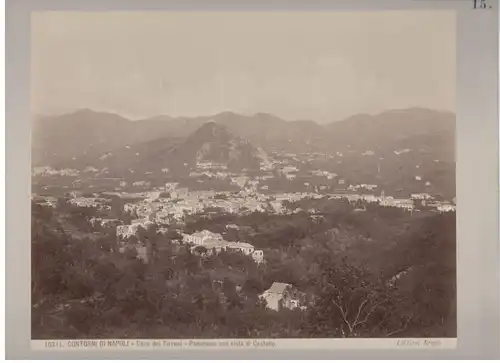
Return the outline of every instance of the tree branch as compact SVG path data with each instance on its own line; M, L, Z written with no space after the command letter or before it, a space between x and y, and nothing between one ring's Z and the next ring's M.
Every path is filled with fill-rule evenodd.
M391 314L388 312L386 312L381 320L377 326L379 329L387 319L387 317Z
M347 316L344 310L339 304L334 301L332 301L335 306L337 306L341 313L342 317L344 321L347 325L351 333L353 330L353 328L349 322L347 318Z
M365 323L378 306L388 301L389 299L387 298L373 305L373 306L362 321L356 323L356 325L361 325Z
M361 311L363 307L368 301L368 299L367 299L363 301L358 308L357 314L355 319L353 323L354 328L357 325L359 317L360 317Z
M391 332L386 334L387 337L394 335L403 331L406 330L407 327L409 322L411 319L411 317L410 317L406 319L405 320L401 325L400 328L397 329Z

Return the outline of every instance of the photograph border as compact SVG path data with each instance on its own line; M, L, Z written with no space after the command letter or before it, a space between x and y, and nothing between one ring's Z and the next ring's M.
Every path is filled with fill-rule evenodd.
M315 0L306 2L298 0L259 1L147 0L89 0L83 1L55 0L6 0L6 245L6 347L7 359L124 359L169 359L182 358L201 359L209 357L213 359L353 359L393 359L494 358L500 356L500 308L499 217L498 182L499 178L498 74L498 0L488 0L493 9L472 9L472 0L419 0ZM455 10L457 17L457 36L456 151L457 159L456 176L458 205L457 216L457 256L458 341L456 349L409 349L363 349L363 339L356 344L356 349L278 349L140 350L46 350L36 351L30 348L30 228L26 227L30 219L31 174L30 165L30 12L35 11L109 11L114 10L147 11L368 11L430 9Z

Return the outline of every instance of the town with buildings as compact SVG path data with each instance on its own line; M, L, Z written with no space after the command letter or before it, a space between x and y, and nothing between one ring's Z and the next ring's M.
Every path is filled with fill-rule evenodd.
M254 175L245 171L238 173L228 171L225 165L212 162L199 162L189 174L189 179L195 183L210 180L224 181L231 186L230 191L208 189L198 186L193 189L174 181L165 182L162 186L153 186L147 179L148 175L144 175L144 180L136 180L129 184L124 180L114 179L114 187L111 191L97 192L84 192L85 182L82 176L91 172L99 175L106 174L106 170L87 168L83 173L73 170L56 170L49 168L36 168L32 176L71 176L75 179L68 188L63 189L69 205L94 208L106 215L111 209L110 198L119 198L123 201L123 211L134 217L127 222L118 218L92 217L89 221L93 227L115 228L118 254L134 248L138 259L148 264L151 254L151 247L146 241L140 240L140 231L153 227L157 234L167 234L173 225L180 238L171 242L188 246L192 252L202 258L215 257L223 251L237 252L249 257L257 266L266 263L266 252L245 241L227 239L220 233L215 233L207 229L187 233L183 231L183 224L189 216L219 214L223 213L241 215L257 212L275 215L291 215L303 212L313 215L319 213L313 208L290 207L296 202L311 200L344 200L353 206L355 212L364 212L369 205L400 209L411 215L425 208L436 213L454 212L456 208L455 201L441 200L426 192L410 191L405 198L389 196L377 184L349 183L335 172L318 169L301 172L300 164L313 162L319 156L315 154L298 155L287 153L281 161L271 159L261 164L260 174ZM297 288L287 283L276 281L267 290L261 291L259 296L265 300L269 309L295 308L306 309L307 303ZM273 191L272 182L278 180L295 181L302 180L301 191ZM33 194L32 198L36 203L56 209L58 197L40 193L44 195ZM431 183L423 181L417 176L417 180L421 181L424 190ZM227 230L240 228L235 224L226 226ZM161 174L168 175L169 169L162 169ZM341 158L333 155L325 159ZM396 153L407 153L408 149ZM322 160L325 155L319 155Z

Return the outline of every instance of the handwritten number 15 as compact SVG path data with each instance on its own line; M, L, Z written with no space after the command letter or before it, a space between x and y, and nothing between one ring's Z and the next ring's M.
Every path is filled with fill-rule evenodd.
M486 0L473 0L473 8L476 9L481 9L492 8L492 6L487 4Z

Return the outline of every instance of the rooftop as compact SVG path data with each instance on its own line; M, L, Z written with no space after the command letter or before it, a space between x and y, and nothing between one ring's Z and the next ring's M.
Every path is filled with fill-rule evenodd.
M203 246L207 248L212 248L218 246L224 247L225 246L229 243L225 241L217 239L208 239L203 242Z
M279 282L274 282L271 286L267 291L267 292L271 293L282 294L285 290L287 288L293 286L290 284Z
M253 248L254 246L248 243L244 242L229 242L228 245L229 247L238 248Z

